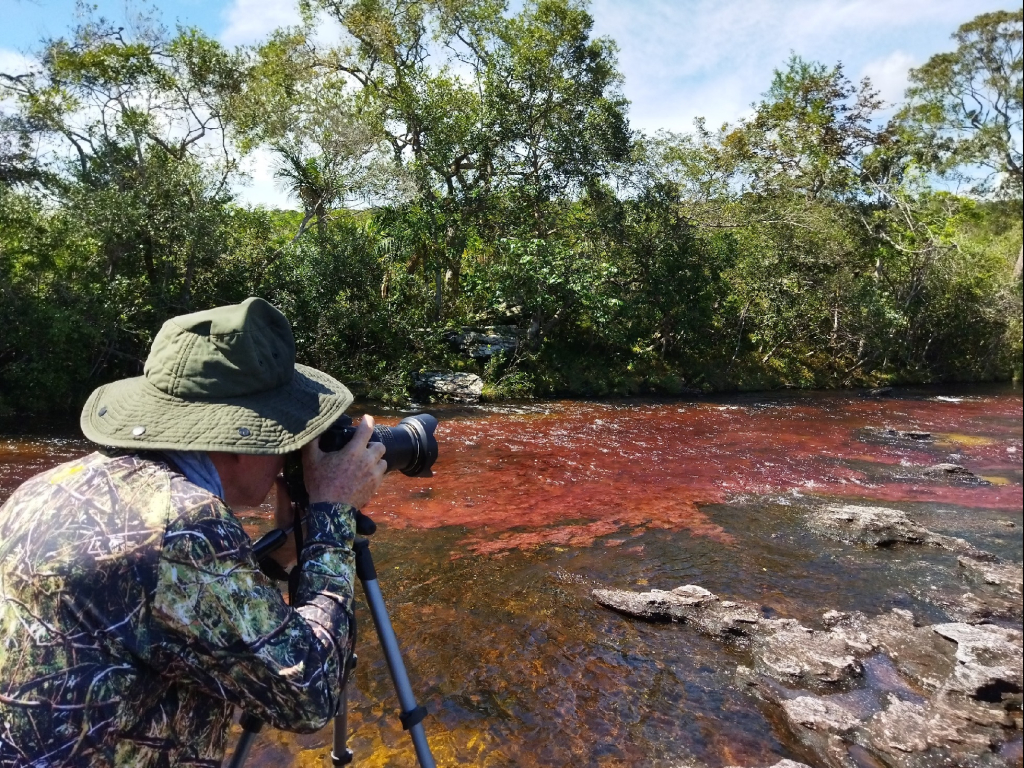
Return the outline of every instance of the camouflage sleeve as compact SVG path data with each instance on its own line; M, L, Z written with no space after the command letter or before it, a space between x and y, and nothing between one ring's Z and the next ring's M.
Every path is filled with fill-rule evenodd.
M248 536L223 504L215 502L190 511L167 529L160 562L152 616L157 642L150 643L165 674L187 677L213 695L241 706L244 710L279 729L308 733L322 728L337 711L344 667L350 651L349 629L352 621L354 509L349 505L313 504L308 512L308 539L302 553L296 605L289 608L274 584L257 568Z

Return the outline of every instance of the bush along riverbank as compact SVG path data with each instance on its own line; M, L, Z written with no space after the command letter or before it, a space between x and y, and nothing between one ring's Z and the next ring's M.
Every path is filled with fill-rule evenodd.
M851 83L841 66L793 58L765 77L765 93L751 116L711 131L700 120L689 135L632 131L612 40L594 37L586 7L571 0L542 0L508 16L482 1L454 19L429 2L422 14L381 3L357 18L313 1L307 25L277 32L256 45L229 50L195 30L167 31L137 19L135 37L95 17L42 47L31 72L0 75L0 413L70 414L99 383L140 373L152 337L169 316L259 295L278 305L293 322L302 362L323 369L377 400L396 403L417 392L442 397L598 396L787 387L835 387L1020 378L1022 354L1021 11L984 14L958 28L948 51L912 71L906 97L893 113L868 82ZM269 152L278 180L302 207L296 212L242 206L231 193L247 153ZM311 43L317 20L332 16L359 45ZM983 107L967 116L959 94L969 87ZM449 54L473 63L451 76ZM467 375L445 383L431 372ZM432 34L443 45L421 48Z

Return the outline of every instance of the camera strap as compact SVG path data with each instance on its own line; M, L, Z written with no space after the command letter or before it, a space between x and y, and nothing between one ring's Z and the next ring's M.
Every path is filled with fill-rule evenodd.
M302 513L306 511L300 508L300 504L292 503L293 521L292 529L295 542L297 563L291 570L288 577L289 605L295 607L303 557L304 540L303 523L306 516Z

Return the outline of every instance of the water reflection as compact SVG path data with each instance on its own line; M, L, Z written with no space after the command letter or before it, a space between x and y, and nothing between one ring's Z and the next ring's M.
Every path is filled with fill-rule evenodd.
M925 620L944 620L942 605L927 594L962 591L952 554L937 550L871 550L824 541L803 526L807 505L837 498L898 506L931 529L959 536L1009 559L1021 560L1022 400L1018 392L989 390L963 393L906 392L894 399L870 400L847 394L752 395L711 401L603 403L558 402L479 408L439 408L441 455L429 481L392 476L370 512L382 527L373 542L381 583L417 694L432 714L425 724L439 764L498 766L627 765L676 766L689 757L713 765L769 765L783 757L801 757L780 728L733 684L734 667L748 660L742 648L724 647L677 626L637 623L599 608L588 597L593 586L665 588L695 582L723 596L757 602L766 615L790 616L814 627L828 608L876 613L906 607ZM352 745L360 766L415 765L411 744L398 723L395 696L366 611L361 608L360 659L351 694ZM88 448L84 442L57 438L0 439L0 499L26 477ZM302 736L267 731L253 749L252 766L326 766L330 733ZM950 460L996 482L969 484L946 478L927 478L915 469ZM270 507L239 512L252 534L266 529ZM852 692L850 701L870 708L869 694ZM884 683L888 671L881 662L869 672ZM930 439L901 438L908 431L932 434ZM377 413L388 424L403 414Z

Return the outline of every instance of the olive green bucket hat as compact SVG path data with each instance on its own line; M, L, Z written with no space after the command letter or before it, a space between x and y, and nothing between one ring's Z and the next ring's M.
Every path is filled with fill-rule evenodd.
M154 340L142 376L102 385L91 394L82 411L81 428L87 439L104 446L140 449L218 451L249 454L279 455L295 450L325 431L352 402L353 396L345 386L318 370L295 363L295 345L289 322L280 311L261 298L250 298L243 302L173 318L165 323Z

